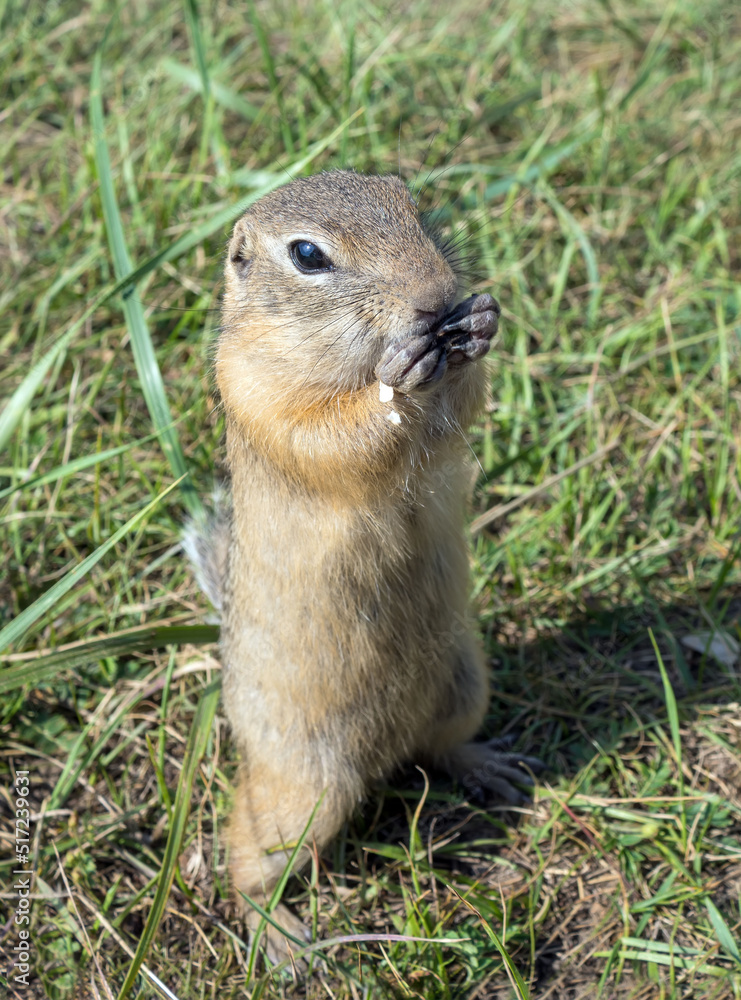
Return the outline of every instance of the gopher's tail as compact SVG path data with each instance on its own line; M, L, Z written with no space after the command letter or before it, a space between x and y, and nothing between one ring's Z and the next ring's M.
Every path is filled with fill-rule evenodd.
M229 492L223 489L219 489L214 493L212 509L201 517L191 519L185 526L182 537L183 548L192 566L199 586L217 610L222 612L227 572L227 564L231 527L231 506Z

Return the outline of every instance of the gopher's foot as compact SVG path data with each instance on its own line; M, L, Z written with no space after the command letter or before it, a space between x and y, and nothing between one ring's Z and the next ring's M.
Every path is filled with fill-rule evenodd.
M490 790L511 805L521 805L530 801L530 796L519 789L517 785L533 786L533 780L528 771L538 773L546 767L538 758L510 751L513 740L505 738L479 743L465 743L450 752L442 762L447 771L459 780L469 792L484 789Z
M287 907L279 903L270 914L276 924L282 928L285 934L268 922L264 922L260 945L268 962L272 965L286 963L292 966L300 973L306 972L306 964L304 960L296 957L296 953L312 940L310 932L303 922ZM244 901L245 919L252 941L263 918Z

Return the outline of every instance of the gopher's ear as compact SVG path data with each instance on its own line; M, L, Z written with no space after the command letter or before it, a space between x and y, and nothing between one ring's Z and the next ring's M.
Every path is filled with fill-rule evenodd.
M237 277L244 280L249 272L253 255L251 224L247 216L243 216L235 225L228 249L228 257Z

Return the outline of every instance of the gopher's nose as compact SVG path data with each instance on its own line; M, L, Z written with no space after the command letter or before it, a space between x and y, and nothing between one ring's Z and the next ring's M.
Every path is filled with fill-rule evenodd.
M415 319L420 322L426 322L431 328L444 315L445 311L444 307L434 311L415 309Z
M414 309L416 318L420 320L428 320L432 323L443 316L450 308L454 302L457 290L457 283L451 274L451 280L438 280L414 291L409 297L409 304Z
M417 309L414 310L414 319L409 325L409 333L415 336L423 336L435 330L446 315L447 310L444 306L436 311Z

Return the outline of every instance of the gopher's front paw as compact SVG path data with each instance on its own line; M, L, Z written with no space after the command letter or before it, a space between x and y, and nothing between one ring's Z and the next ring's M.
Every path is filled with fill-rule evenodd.
M404 393L437 382L445 372L447 360L445 346L433 332L420 336L392 342L385 351L375 370L375 376L382 382Z
M440 341L444 344L450 361L454 363L466 360L472 361L486 354L489 349L491 340L498 330L498 322L501 310L495 299L489 294L473 295L457 306L442 323L436 332Z

